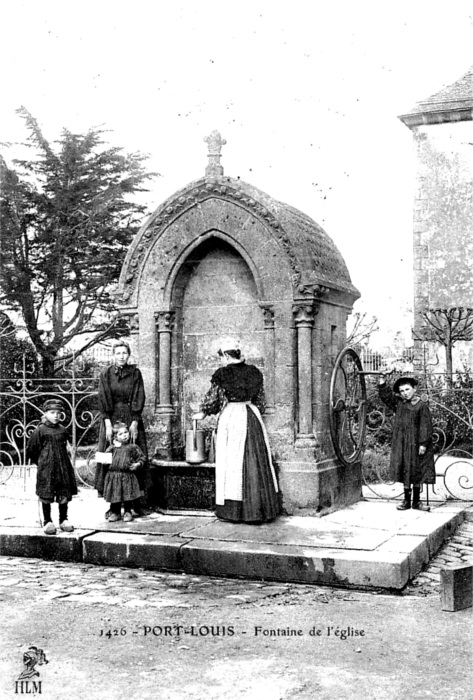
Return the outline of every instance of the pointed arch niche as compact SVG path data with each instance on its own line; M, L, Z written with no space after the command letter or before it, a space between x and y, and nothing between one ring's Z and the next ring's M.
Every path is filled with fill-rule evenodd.
M192 427L191 414L199 410L202 399L209 387L209 379L220 363L217 353L224 337L238 338L246 355L265 373L265 334L264 313L260 303L260 292L256 270L252 270L240 251L223 233L214 230L209 232L177 261L176 270L170 281L164 297L169 296L170 307L173 311L174 330L170 365L171 387L171 404L175 408L172 423L173 458L183 458L185 439L185 430Z

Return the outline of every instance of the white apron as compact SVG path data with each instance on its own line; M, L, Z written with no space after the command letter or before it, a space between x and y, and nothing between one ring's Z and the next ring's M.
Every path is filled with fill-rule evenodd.
M275 490L279 491L275 472L272 462L267 432L258 408L250 402L230 402L225 407L219 417L217 429L216 442L216 505L224 505L225 500L243 501L243 464L245 447L247 436L247 406L251 409L257 418L262 429Z

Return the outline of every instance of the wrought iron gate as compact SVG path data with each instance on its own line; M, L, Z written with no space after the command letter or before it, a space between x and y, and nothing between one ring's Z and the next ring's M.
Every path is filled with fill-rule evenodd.
M376 496L397 498L402 491L387 497L367 476L365 453L368 443L373 443L382 432L389 432L390 411L378 400L376 386L367 378L382 374L390 374L393 381L401 374L380 371L365 371L358 353L351 347L345 347L338 356L333 369L330 390L330 430L335 453L346 466L360 460L364 482ZM458 372L455 383L446 382L443 375L425 371L420 384L420 397L429 403L434 422L436 481L433 491L442 487L447 497L460 500L473 500L473 377L466 371L463 376ZM384 485L393 484L386 475L379 473L378 484Z
M76 362L72 363L68 375L53 379L34 378L34 366L23 356L21 367L15 366L15 376L7 379L0 377L0 483L7 481L17 470L26 469L25 460L26 445L29 437L40 421L42 413L41 407L47 399L53 398L60 399L66 408L62 423L68 432L70 442L71 460L81 485L90 486L94 466L90 459L90 453L94 449L86 447L96 442L93 433L98 420L96 401L98 380L95 378L78 376ZM81 459L82 447L84 451Z

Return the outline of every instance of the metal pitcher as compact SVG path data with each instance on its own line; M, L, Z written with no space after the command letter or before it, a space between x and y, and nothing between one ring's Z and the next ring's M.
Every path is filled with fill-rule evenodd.
M193 428L186 430L186 461L191 464L196 464L204 462L206 460L205 447L205 434L203 430L197 429L197 420L193 420Z

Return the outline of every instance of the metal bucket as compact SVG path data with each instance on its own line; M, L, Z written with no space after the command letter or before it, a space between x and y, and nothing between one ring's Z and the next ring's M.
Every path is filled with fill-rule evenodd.
M201 463L206 460L205 447L205 434L203 430L197 430L197 421L193 420L193 428L186 431L186 460L188 463L195 464Z

